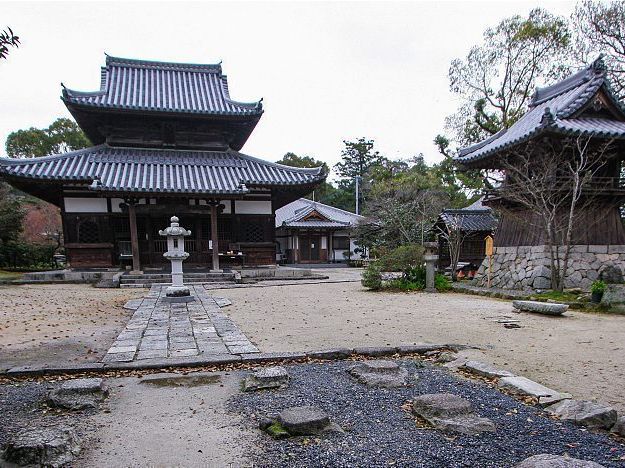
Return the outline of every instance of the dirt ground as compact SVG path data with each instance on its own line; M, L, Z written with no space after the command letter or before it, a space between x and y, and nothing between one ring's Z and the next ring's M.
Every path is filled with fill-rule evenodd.
M428 343L462 343L481 347L466 353L471 357L500 366L535 380L557 390L570 392L577 398L599 400L625 412L625 316L592 314L570 311L563 318L514 313L510 301L506 301L452 293L444 294L409 293L377 293L365 291L358 282L331 284L307 284L258 288L219 290L214 293L231 299L233 304L225 309L243 331L263 352L278 351L301 351L346 346L365 346ZM507 329L498 321L504 318L516 319L521 328Z
M23 365L52 365L96 361L102 358L133 312L122 308L127 300L146 294L144 290L96 289L89 285L55 284L57 285L44 285L0 286L0 370Z

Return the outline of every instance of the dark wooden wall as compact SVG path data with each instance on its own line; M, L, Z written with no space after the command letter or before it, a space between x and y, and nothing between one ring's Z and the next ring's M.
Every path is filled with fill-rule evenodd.
M572 243L582 245L625 245L625 232L621 218L619 207L597 205L591 209L579 210L574 225ZM537 215L520 210L513 213L506 212L501 215L498 228L494 237L494 245L503 247L510 246L525 246L544 245L547 241L546 233ZM563 213L563 219L567 215Z

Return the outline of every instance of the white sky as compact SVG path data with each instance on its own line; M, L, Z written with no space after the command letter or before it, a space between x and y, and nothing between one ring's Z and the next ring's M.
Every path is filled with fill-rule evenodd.
M4 142L11 131L32 126L46 127L58 116L70 116L59 98L62 83L73 89L85 91L98 90L104 54L131 58L200 63L222 62L224 72L228 75L231 95L234 100L253 101L263 96L265 113L242 151L274 162L288 151L315 156L331 165L339 161L343 139L374 138L381 153L390 158L408 157L423 152L428 162L440 160L432 140L443 128L445 116L456 110L457 102L449 90L447 75L450 60L465 56L471 46L479 42L484 29L515 13L525 15L538 4L556 14L570 16L575 1L501 1L491 2L312 2L198 3L174 2L43 2L0 2L0 30L9 25L22 41L0 65L0 154L4 154Z

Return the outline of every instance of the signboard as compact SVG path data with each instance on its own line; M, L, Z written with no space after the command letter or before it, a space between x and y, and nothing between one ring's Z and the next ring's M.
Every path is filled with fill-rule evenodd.
M493 255L493 240L492 236L487 236L485 240L485 250L486 256L490 256L489 257Z

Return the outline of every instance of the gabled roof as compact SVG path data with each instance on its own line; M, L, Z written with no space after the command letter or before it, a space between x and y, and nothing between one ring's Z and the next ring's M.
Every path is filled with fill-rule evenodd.
M592 136L625 139L625 110L612 91L607 76L607 71L601 56L589 66L552 86L537 89L527 111L516 123L479 143L460 150L456 159L461 164L478 165L477 161L482 161L499 152L524 142L541 133L546 131L564 134ZM596 117L585 117L581 113L601 90L610 102L612 108L619 114L618 118Z
M106 66L102 67L100 90L91 92L76 91L64 87L62 98L68 106L84 106L93 108L201 114L210 115L258 116L262 114L262 102L244 103L230 99L226 75L222 75L221 64L209 65L160 62L120 58L106 56Z
M204 151L128 148L112 147L104 144L82 150L54 156L25 159L0 158L0 176L25 180L59 182L63 183L82 182L90 184L91 190L111 192L168 193L195 194L245 194L253 187L282 186L294 186L315 184L325 179L326 175L321 168L303 169L267 162L232 150L220 151Z
M354 226L360 222L364 217L350 212L317 202L301 198L276 210L275 217L275 222L276 228L281 227L304 228L332 228L347 229Z
M457 225L463 231L494 231L497 226L497 219L493 214L492 209L482 204L483 196L468 206L461 209L444 209L439 216L439 221L447 225Z

